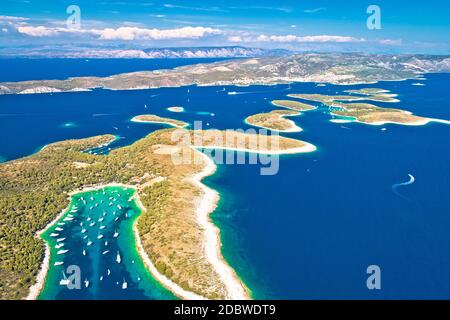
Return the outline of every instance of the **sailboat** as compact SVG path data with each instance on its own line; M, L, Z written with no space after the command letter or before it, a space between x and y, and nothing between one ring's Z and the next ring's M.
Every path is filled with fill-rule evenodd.
M122 284L122 288L123 290L127 289L127 282L125 280L125 278Z
M63 279L60 280L59 284L63 286L68 286L66 285L70 284L70 280L68 279L67 278L64 272L62 272L63 274Z
M89 281L86 279L84 282L86 288L88 288L89 285Z

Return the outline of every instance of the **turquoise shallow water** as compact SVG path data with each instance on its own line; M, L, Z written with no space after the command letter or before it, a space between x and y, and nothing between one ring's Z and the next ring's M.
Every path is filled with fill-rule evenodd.
M258 298L291 299L324 298L387 299L450 298L450 210L450 169L450 129L448 125L434 123L418 127L387 125L378 127L356 123L332 124L327 109L321 108L291 119L305 131L285 135L314 143L319 149L314 153L281 157L279 174L272 176L261 177L259 165L220 165L218 173L207 180L207 184L221 193L221 203L212 217L221 230L224 256ZM371 85L318 87L313 83L295 83L291 85L236 87L198 87L124 91L95 90L91 92L45 95L0 96L0 135L2 139L0 155L8 160L31 154L45 144L71 138L81 138L108 133L116 134L120 138L110 147L115 148L126 145L164 126L129 122L133 116L149 112L186 121L202 120L204 127L224 129L229 128L251 128L242 121L249 115L275 109L269 102L274 99L284 99L288 93L307 93L342 94L344 90L368 87L381 87L399 94L400 104L376 103L384 107L404 108L418 115L450 120L449 95L450 74L431 74L426 76L425 86L413 86L414 80L380 83ZM366 267L372 264L380 265L382 273L382 291L369 291L366 286ZM132 280L135 273L124 268L117 271L117 278L110 283L116 293L124 277ZM415 177L415 183L395 189L401 196L392 191L392 185L408 181L408 173ZM175 105L184 106L186 113L171 113L165 108ZM94 298L95 291L80 290L81 298ZM58 127L63 123L75 122L77 126L69 129ZM65 292L52 297L76 297L74 293ZM108 297L108 293L97 292L97 297ZM160 296L157 285L152 297ZM229 90L246 94L228 95ZM147 298L142 291L134 297ZM81 246L75 253L83 254ZM109 260L114 266L114 254Z
M50 270L47 276L45 287L39 298L44 299L174 299L173 295L157 283L148 272L140 258L135 246L135 240L132 227L141 212L133 199L134 190L117 187L109 187L98 191L80 193L73 196L69 211L41 236L51 248ZM71 275L66 273L69 266L78 266L80 271L80 288L71 289L62 281Z

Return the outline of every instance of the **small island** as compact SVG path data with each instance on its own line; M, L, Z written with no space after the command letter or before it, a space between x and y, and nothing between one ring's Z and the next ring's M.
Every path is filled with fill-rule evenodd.
M248 117L245 120L246 123L255 126L275 131L282 132L299 132L303 130L292 121L284 118L290 116L297 116L301 114L301 113L291 110L274 110L269 112L265 113L256 114Z
M184 112L184 108L180 106L175 106L167 108L168 111L176 113L180 113Z
M146 114L144 115L139 115L132 118L131 121L134 122L147 123L166 124L175 127L179 128L183 128L188 126L189 124L183 121L173 119L169 118L166 118L151 114Z
M274 100L270 103L275 106L290 109L295 111L299 111L303 112L304 111L309 111L318 108L312 105L292 100Z
M318 102L328 106L330 114L337 117L337 119L332 119L332 122L358 122L371 125L381 125L389 123L404 125L424 125L430 122L439 122L449 124L449 121L418 116L414 115L410 112L405 110L390 108L384 108L368 103L354 103L354 101L363 100L385 99L379 95L383 94L387 95L386 90L378 89L362 89L352 91L353 93L376 94L370 98L372 99L353 96L339 95L303 94L290 94L289 96L293 98ZM391 95L384 97L388 100L393 99ZM382 101L385 102L394 102L392 101Z

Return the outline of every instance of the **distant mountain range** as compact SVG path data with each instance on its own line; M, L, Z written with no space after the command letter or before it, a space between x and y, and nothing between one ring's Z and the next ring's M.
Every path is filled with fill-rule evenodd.
M48 58L140 58L144 59L161 58L242 58L272 56L285 56L293 53L289 50L275 49L249 48L238 46L210 47L188 47L166 48L133 49L125 48L104 48L82 47L69 47L65 46L57 47L44 47L28 47L0 48L0 57Z
M333 54L315 54L311 53L286 56L233 59L211 63L203 63L183 66L172 69L124 73L107 77L84 77L70 78L66 80L46 80L0 83L0 94L18 94L66 92L90 90L94 88L103 88L115 90L147 89L152 88L185 86L189 85L212 86L238 85L243 86L259 84L274 84L296 82L308 82L342 84L373 83L384 80L389 81L407 79L421 79L423 74L434 72L450 72L450 56L404 55Z

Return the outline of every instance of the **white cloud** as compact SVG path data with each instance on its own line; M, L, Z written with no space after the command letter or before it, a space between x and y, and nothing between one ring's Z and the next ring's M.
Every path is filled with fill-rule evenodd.
M242 42L245 41L241 38L243 37L238 36L231 36L227 38L228 41L233 42Z
M53 36L58 34L58 30L54 28L49 28L42 26L35 27L33 26L21 26L17 28L18 32L24 34L35 37Z
M15 16L8 16L0 15L0 21L7 21L11 22L24 21L29 19L27 18Z
M100 35L100 39L107 40L151 40L174 39L196 39L201 38L209 34L218 34L222 32L217 29L201 27L186 27L174 29L168 29L164 30L158 29L148 29L132 27L121 27L117 29L108 28L101 31Z
M220 30L207 27L186 27L171 29L150 29L135 27L126 27L98 29L72 29L59 27L55 28L40 26L22 26L17 28L17 32L34 37L55 36L62 33L83 34L88 34L96 36L103 40L154 40L177 39L198 39L213 34L219 34L223 32Z
M220 12L224 12L224 10L219 7L215 6L207 7L199 7L187 6L171 4L163 4L163 7L171 9L175 8L180 9L190 10L197 11L205 11Z
M265 35L261 35L252 41L261 42L280 42L284 43L288 42L309 43L322 43L327 42L344 43L365 42L366 40L362 38L358 38L347 36L341 36L321 35L307 36L285 35L269 35L271 36Z
M302 12L307 13L315 13L319 12L324 11L327 9L322 7L321 7L319 8L307 9Z
M402 44L402 40L400 39L392 40L394 39L381 39L383 40L379 40L378 43L384 45L390 45L397 46Z

